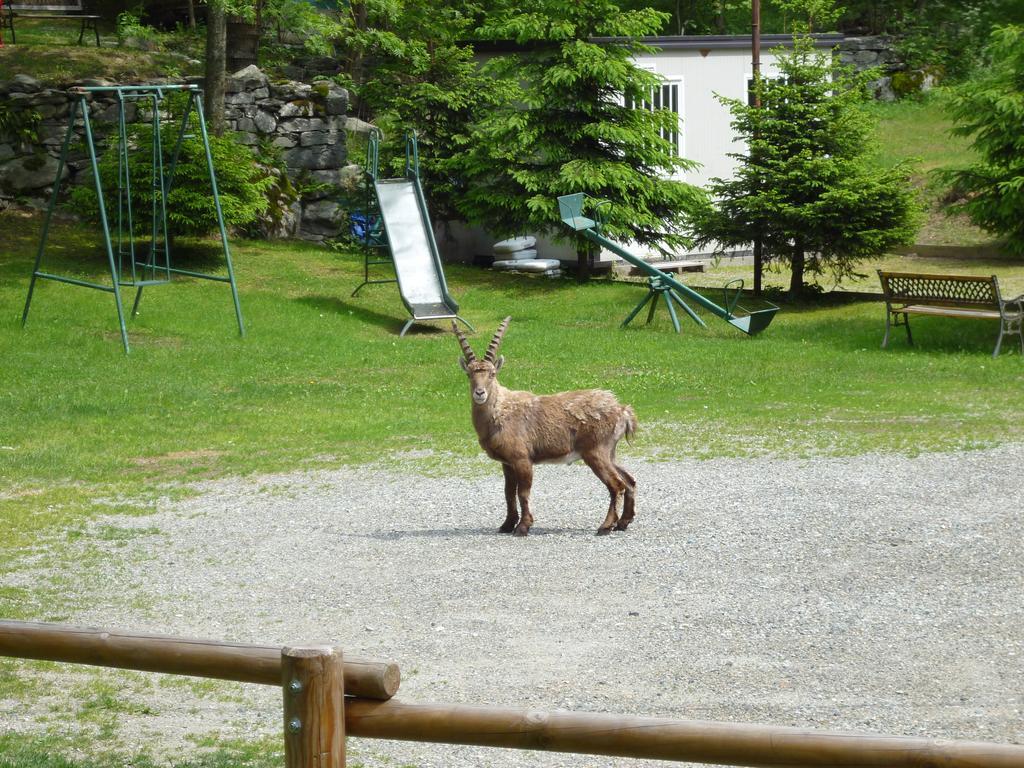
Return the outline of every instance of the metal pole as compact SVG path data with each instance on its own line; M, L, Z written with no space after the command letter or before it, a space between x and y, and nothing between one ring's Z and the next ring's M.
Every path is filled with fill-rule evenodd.
M159 193L160 197L160 212L161 216L159 227L162 237L163 259L163 277L169 280L170 276L168 270L170 266L170 246L167 219L167 185L164 180L164 171L162 133L160 115L160 106L164 97L162 91L158 89L154 97L154 144L156 148L155 158L156 166L153 192L154 196ZM156 240L151 241L150 256L150 279L156 279L157 270L156 255Z
M85 98L83 95L79 101L82 106L82 110L86 140L89 153L97 197L97 201L104 238L104 243L107 253L113 284L115 300L123 346L126 354L130 352L120 292L120 277L114 258L98 162Z
M233 269L228 240L215 174L201 98L192 98L197 114L197 119L206 156L212 192L223 248L240 336L244 337L245 331L237 288Z
M22 318L22 328L26 323L43 254L48 237L49 228L58 197L61 175L66 161L74 126L75 115L77 106L73 106L69 111L68 126L63 143L53 187L43 224L40 241L34 265ZM85 107L83 98L80 102Z
M760 0L752 0L752 71L754 107L759 109L761 107L759 91L760 79L760 39L761 27ZM753 290L754 296L760 298L762 294L763 246L760 228L755 234L753 246L754 270Z

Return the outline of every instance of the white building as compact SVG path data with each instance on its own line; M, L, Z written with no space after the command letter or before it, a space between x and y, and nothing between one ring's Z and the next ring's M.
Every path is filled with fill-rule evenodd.
M750 36L665 36L645 38L643 42L658 49L655 53L637 55L636 65L658 74L663 82L660 93L653 97L654 106L669 108L678 113L680 127L675 139L680 156L699 163L699 169L679 174L677 178L701 186L712 178L730 178L736 162L727 155L743 151L743 144L737 141L730 125L731 116L727 107L718 101L716 95L737 99L746 99L752 78L752 49ZM485 232L453 225L445 231L437 233L438 244L446 258L469 262L477 254L490 254L494 238ZM763 35L761 39L761 74L769 78L777 74L775 49L793 46L790 35ZM576 254L569 246L540 239L538 243L539 257L575 262ZM842 41L843 35L815 35L816 47L829 50ZM638 255L644 255L643 249L637 248Z

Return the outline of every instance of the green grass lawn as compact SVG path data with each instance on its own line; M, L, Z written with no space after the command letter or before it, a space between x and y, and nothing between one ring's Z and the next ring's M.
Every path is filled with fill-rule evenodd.
M96 48L94 31L88 29L81 45L76 45L80 30L79 23L71 21L54 21L22 17L16 21L17 44L11 44L9 30L4 31L5 46L0 49L0 81L10 80L15 74L27 74L50 86L63 86L89 78L104 78L112 82L136 82L150 79L202 74L202 66L194 63L202 51L202 37L183 31L162 35L160 44L153 51L119 45L112 20L100 21L101 47Z
M403 340L396 336L406 317L394 285L368 286L355 299L348 297L362 274L359 255L294 243L235 242L234 251L248 335L239 339L226 285L186 279L147 289L139 316L129 323L132 353L122 353L111 295L63 284L40 282L26 328L19 323L40 224L39 216L8 212L0 217L5 243L0 259L0 345L5 363L4 387L0 391L0 476L7 490L0 503L6 514L52 516L52 498L145 494L167 482L386 458L404 452L428 453L434 465L477 454L456 341L443 327L416 326ZM481 330L480 346L505 314L514 316L503 350L509 359L502 378L507 386L545 391L606 386L637 408L644 431L636 449L654 455L700 456L933 450L1014 439L1024 363L1016 354L990 360L995 324L937 319L916 321L918 346L910 350L898 335L888 351L878 349L884 321L883 306L871 302L784 306L771 328L751 339L710 315L706 331L688 322L677 337L661 309L650 328L637 321L625 331L617 325L644 293L638 285L600 281L586 285L497 274L463 266L450 266L447 278L468 319ZM51 233L51 270L101 278L102 257L96 233L77 224L58 222ZM946 264L947 271L998 270L1009 285L1024 288L1024 265ZM183 252L190 267L216 264L217 248L201 244Z

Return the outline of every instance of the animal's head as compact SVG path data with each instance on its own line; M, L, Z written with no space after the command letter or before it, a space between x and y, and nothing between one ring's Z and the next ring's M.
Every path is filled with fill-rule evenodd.
M469 378L471 396L475 404L480 405L485 404L490 396L497 381L497 374L504 362L504 356L497 356L497 351L511 318L507 316L499 326L492 339L483 360L477 359L465 336L459 329L454 321L452 321L453 330L457 337L464 355L459 360L461 366Z

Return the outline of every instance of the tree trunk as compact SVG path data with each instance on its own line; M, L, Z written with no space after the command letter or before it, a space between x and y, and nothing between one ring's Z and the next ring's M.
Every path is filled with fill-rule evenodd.
M194 2L193 0L188 0L187 5L188 28L194 32L196 29L196 20Z
M593 251L592 246L588 243L577 246L577 273L576 277L578 282L585 282L590 280L593 262Z
M226 59L226 23L224 7L219 0L215 0L208 5L207 14L205 85L204 110L212 132L216 135L221 135L225 129L224 102L226 79L225 63Z
M349 52L347 70L353 82L356 86L355 90L351 95L349 114L372 123L373 118L366 105L359 96L362 85L366 82L365 61L362 53L358 47ZM349 5L354 27L358 32L366 32L368 25L368 11L365 0L354 0Z
M798 299L802 296L805 265L805 253L802 244L798 242L794 247L791 259L791 278L788 295L790 299Z

